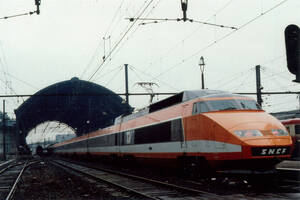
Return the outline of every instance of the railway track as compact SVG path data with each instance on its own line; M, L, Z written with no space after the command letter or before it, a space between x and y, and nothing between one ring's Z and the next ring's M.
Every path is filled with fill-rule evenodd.
M33 164L33 162L26 161L24 162L18 162L14 164L11 164L4 168L0 170L0 199L2 199L9 200L13 198L14 193L21 178L25 170L29 165Z
M51 162L58 166L70 169L84 175L108 184L112 185L125 191L140 197L144 199L152 199L159 200L166 199L187 199L191 200L196 199L224 199L224 197L208 192L190 188L151 179L134 175L114 171L105 169L97 169L65 161L60 160L56 160Z
M300 187L299 174L297 175L298 170L290 169L289 172L293 172L293 177L289 174L284 173L280 171L276 174L267 176L263 176L251 177L252 179L243 178L241 177L239 178L235 176L233 177L228 176L228 177L220 175L217 180L212 181L207 180L205 185L209 185L210 189L214 191L218 194L234 199L271 199L269 200L278 199L296 199L300 199ZM192 185L202 187L204 186L203 181L189 180L185 180L193 187Z

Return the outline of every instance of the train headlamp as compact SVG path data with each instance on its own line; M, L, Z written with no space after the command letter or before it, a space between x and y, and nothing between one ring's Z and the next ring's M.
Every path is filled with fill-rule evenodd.
M284 130L280 129L272 129L271 131L273 135L280 136L287 136L290 134Z
M259 137L264 135L258 130L237 130L233 132L235 133L234 134L239 137L243 138L252 137Z

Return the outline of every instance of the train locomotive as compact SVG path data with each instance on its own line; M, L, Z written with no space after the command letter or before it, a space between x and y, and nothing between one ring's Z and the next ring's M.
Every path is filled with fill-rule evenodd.
M161 101L152 104L136 113L120 116L116 118L113 125L90 133L52 146L54 153L68 155L75 154L79 155L110 156L121 158L133 158L137 161L157 165L162 165L170 168L191 167L201 170L208 169L215 170L267 171L273 169L276 164L285 159L290 158L293 146L292 139L284 126L278 120L267 113L251 98L244 96L216 90L198 90L194 91L184 91Z

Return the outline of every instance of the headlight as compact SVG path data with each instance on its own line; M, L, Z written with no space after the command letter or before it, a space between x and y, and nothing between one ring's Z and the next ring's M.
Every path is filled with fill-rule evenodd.
M271 131L273 135L280 136L288 136L289 134L289 133L281 129L272 129Z
M259 137L264 135L258 130L237 130L233 132L235 133L234 134L237 136L242 138L247 137Z

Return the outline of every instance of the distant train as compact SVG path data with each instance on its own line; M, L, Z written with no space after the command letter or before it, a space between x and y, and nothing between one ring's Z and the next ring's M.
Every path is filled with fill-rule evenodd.
M293 157L300 157L300 118L293 118L291 119L283 120L281 121L284 126L285 124L285 126L289 132L291 136L295 146L292 156Z
M18 153L18 155L31 155L32 151L31 153L29 146L28 148L28 145L22 145L24 146L21 145L17 147Z
M120 158L133 158L139 162L143 162L160 166L175 167L193 168L205 173L207 169L220 170L237 170L247 172L251 170L263 171L272 170L276 164L285 159L290 158L293 146L292 139L284 126L278 120L267 113L251 98L226 92L214 90L201 90L197 91L185 91L153 104L136 113L116 118L114 125L52 146L54 153L68 155L75 154L79 155L84 154L102 156L112 156Z

